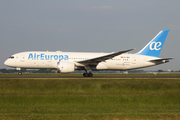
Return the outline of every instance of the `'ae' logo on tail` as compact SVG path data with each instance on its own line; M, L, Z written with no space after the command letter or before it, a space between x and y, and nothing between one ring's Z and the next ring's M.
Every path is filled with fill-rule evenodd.
M143 55L149 56L158 57L161 51L166 38L169 31L170 30L163 30L161 31L147 44L142 50L138 52L138 54Z
M161 47L162 43L160 42L152 42L149 47L151 51L152 50L156 50L157 51L161 49Z

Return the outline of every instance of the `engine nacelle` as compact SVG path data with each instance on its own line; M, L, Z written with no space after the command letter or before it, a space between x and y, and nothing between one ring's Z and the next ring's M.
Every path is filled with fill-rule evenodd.
M75 64L73 62L61 61L63 62L58 62L57 65L57 72L60 73L71 73L75 71Z

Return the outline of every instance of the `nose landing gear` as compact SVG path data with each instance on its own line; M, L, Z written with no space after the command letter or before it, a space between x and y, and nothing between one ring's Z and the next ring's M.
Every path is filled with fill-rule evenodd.
M18 75L22 75L21 68L16 68L16 70L19 70Z
M22 72L20 71L19 70L18 75L22 75Z

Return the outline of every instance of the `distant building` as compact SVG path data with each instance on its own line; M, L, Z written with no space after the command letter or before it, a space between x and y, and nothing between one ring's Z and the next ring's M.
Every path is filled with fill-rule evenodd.
M170 69L168 69L167 72L172 72L172 70Z

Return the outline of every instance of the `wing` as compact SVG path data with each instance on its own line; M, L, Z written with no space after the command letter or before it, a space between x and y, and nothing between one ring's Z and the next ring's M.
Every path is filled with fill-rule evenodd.
M130 51L135 50L133 49L128 49L130 50L121 51L113 53L107 55L94 58L82 61L77 61L77 63L80 63L86 65L97 65L99 62L107 60L119 55L127 52Z

